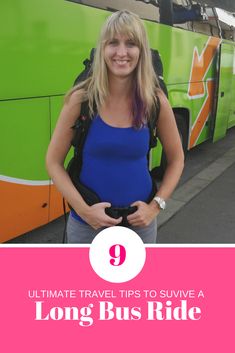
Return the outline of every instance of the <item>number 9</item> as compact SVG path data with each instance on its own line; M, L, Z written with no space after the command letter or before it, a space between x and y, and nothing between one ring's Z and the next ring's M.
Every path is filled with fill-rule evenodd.
M125 247L119 244L114 244L116 245L111 246L109 250L109 253L112 258L110 261L110 264L113 266L119 266L123 264L126 258L126 252Z

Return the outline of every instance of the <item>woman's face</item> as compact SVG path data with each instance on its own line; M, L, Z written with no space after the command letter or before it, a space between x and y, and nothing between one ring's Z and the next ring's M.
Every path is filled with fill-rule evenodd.
M117 77L127 77L132 75L138 63L139 58L140 54L140 49L133 40L124 35L117 34L115 37L110 39L105 46L104 51L104 57L108 70L109 74L113 75Z

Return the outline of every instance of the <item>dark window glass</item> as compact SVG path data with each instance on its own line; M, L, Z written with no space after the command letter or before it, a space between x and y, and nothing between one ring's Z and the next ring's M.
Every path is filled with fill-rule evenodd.
M107 10L110 11L114 11L122 9L126 9L132 11L137 14L143 19L160 22L159 21L159 13L158 2L155 0L66 0L69 1L74 2L76 3L94 7Z

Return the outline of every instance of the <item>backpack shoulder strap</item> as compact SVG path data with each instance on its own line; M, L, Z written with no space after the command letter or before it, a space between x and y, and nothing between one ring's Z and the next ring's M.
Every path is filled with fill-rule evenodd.
M81 105L81 110L80 115L76 121L72 129L74 129L74 136L71 143L74 148L74 155L72 159L70 161L67 167L67 171L72 180L80 179L79 178L80 173L82 166L82 162L83 153L82 153L85 141L91 124L91 118L89 112L88 102L83 102Z
M75 123L72 127L74 130L74 136L71 143L74 148L75 156L82 148L84 143L90 126L91 120L90 114L89 112L88 101L84 101L86 102L82 102L80 114Z
M149 149L156 147L157 143L157 121L159 116L160 110L160 100L158 96L156 96L157 103L156 101L155 106L155 108L153 113L152 114L151 118L148 123L150 134L150 142Z

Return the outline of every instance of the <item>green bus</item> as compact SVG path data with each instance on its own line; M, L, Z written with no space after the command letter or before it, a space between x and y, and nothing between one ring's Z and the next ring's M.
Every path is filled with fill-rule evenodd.
M0 3L1 48L0 65L1 78L0 93L0 220L0 243L8 240L49 222L63 214L62 198L49 178L45 166L45 155L50 138L62 105L64 95L73 84L75 78L83 69L83 62L89 55L91 48L95 47L101 26L110 12L125 8L137 13L145 22L151 47L159 51L164 66L164 78L185 151L209 139L215 141L225 136L227 129L235 125L235 100L231 98L235 87L235 54L233 17L226 13L225 19L217 9L200 5L196 1L184 0L179 1L165 0L154 1L130 0L49 0L13 0ZM152 167L162 166L164 157L160 143L152 152Z

